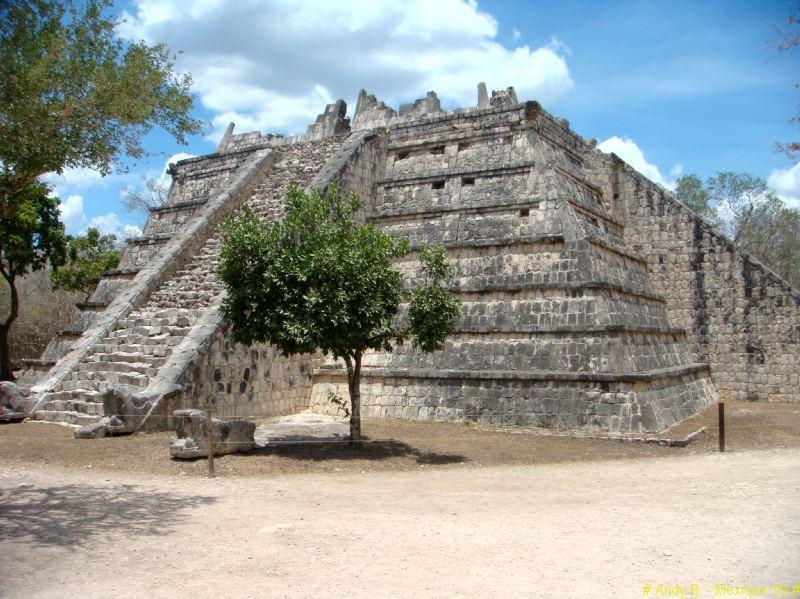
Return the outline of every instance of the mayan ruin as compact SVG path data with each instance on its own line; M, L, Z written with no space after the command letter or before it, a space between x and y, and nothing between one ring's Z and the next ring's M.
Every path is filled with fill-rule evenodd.
M18 383L31 388L35 403L31 419L86 426L108 415L102 399L110 388L142 413L135 429L170 429L172 410L202 407L211 396L220 417L289 415L307 409L331 413L329 393L347 391L343 366L318 355L283 358L269 346L244 347L231 343L217 311L223 290L216 274L220 221L246 205L267 222L280 216L282 198L291 182L307 189L323 188L333 181L362 198L362 219L386 231L409 238L412 252L395 267L414 278L419 244L443 243L456 272L450 286L462 301L462 317L443 351L425 356L406 346L392 354L372 353L365 360L362 403L367 417L520 425L607 432L660 432L720 399L800 402L800 295L769 269L736 249L730 241L663 190L616 157L596 150L596 142L573 134L566 120L550 115L535 101L519 102L513 87L491 93L480 83L475 106L443 112L435 92L396 111L362 89L351 122L343 100L327 106L303 136L287 137L258 132L237 132L232 123L214 153L170 165L172 183L166 205L151 210L142 236L128 241L118 269L106 273L90 300L81 305L69 327L51 341L40 360L28 360Z

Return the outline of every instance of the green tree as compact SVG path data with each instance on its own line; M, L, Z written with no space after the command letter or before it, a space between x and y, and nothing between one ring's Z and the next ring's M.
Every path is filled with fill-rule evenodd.
M120 257L120 251L115 245L116 237L112 235L102 235L97 228L89 228L86 234L67 238L67 263L65 267L52 270L51 279L54 290L62 289L68 291L78 291L84 293L87 300L101 279L103 272L117 267Z
M427 353L441 349L445 338L454 330L460 307L459 300L441 287L452 272L441 247L421 251L424 280L414 288L410 299L408 324L404 325L397 314L403 297L402 275L392 267L391 261L408 253L408 242L387 234L370 225L359 225L353 218L359 204L357 198L343 199L334 185L323 194L318 191L307 194L292 186L285 200L285 215L274 224L264 224L249 211L225 224L221 253L220 275L228 292L222 306L223 317L231 323L234 340L248 345L258 342L270 342L285 355L323 352L342 359L347 366L349 396L351 401L350 438L353 443L361 438L360 405L360 381L363 354L368 350L389 351L409 337L414 344Z
M718 212L726 223L725 227L727 232L735 243L739 243L740 239L748 235L748 229L753 225L756 212L760 207L771 202L777 198L764 179L745 173L720 172L707 180L706 187L710 201L714 204Z
M68 0L7 0L0 5L0 193L7 196L18 192L47 172L62 173L65 168L86 167L107 174L120 165L121 156L143 157L142 137L157 125L184 144L186 135L200 132L201 122L188 115L192 105L189 75L175 76L173 58L164 44L149 46L142 41L126 44L116 34L117 19L105 14L111 4L111 0L86 0L79 3Z
M720 172L707 180L704 186L698 186L700 179L692 175L679 179L676 196L689 206L707 206L712 215L711 221L719 224L738 247L768 265L793 286L800 286L800 211L787 207L763 179L746 173Z
M20 302L15 280L29 272L41 269L49 263L56 266L64 263L66 246L63 226L58 219L58 199L49 196L50 190L47 185L34 181L12 196L0 196L0 274L8 285L10 297L7 314L0 326L0 380L13 380L9 342L9 332L12 324L19 314Z
M776 271L783 278L795 287L800 287L800 211L788 207L778 198L772 194L758 204L750 214L745 227L740 232L737 243L740 248L753 255Z
M173 58L164 44L149 46L143 42L124 43L116 34L117 19L107 15L111 0L7 0L0 2L0 229L3 233L3 276L11 288L9 317L0 330L0 379L12 378L7 340L8 329L18 313L19 299L13 281L29 269L38 269L49 260L57 266L64 253L63 227L58 222L57 200L47 197L47 190L38 184L39 177L49 172L63 173L66 168L86 167L107 174L120 165L123 157L143 157L142 138L155 127L161 127L183 144L187 135L201 131L201 122L191 117L190 76L175 76Z
M693 174L688 174L677 179L674 194L676 198L699 215L712 223L717 224L718 219L714 207L709 204L709 194L702 180L697 176Z

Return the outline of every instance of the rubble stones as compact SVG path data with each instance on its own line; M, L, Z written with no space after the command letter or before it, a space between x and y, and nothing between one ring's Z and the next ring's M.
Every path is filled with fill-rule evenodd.
M513 108L517 106L518 102L515 90L513 87L509 87L504 90L497 91L493 91L490 101L491 108L500 109L509 108Z
M35 399L30 396L30 392L25 387L20 387L14 383L9 381L0 381L0 421L13 422L20 421L26 418L35 404Z
M176 437L170 440L170 457L181 459L189 459L209 456L209 451L207 439L206 418L206 412L202 410L177 410L172 414L176 420ZM223 420L212 418L212 439L214 455L220 455L232 453L251 451L255 446L254 434L256 427L254 423L243 419Z

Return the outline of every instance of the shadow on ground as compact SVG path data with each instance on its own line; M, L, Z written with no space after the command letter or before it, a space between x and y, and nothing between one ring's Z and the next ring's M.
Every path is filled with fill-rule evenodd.
M37 545L80 546L99 535L112 535L118 532L127 534L156 535L168 534L187 517L191 509L215 502L214 497L198 496L183 496L141 488L134 485L107 487L91 486L87 484L70 484L37 489L31 485L0 489L0 540L24 541Z
M327 460L382 460L403 457L415 459L418 464L439 465L467 462L467 458L462 455L431 452L423 452L404 442L388 439L378 440L364 438L359 445L352 448L347 440L328 442L310 442L302 437L282 437L279 442L271 443L255 450L250 454L272 455L289 459L320 461Z

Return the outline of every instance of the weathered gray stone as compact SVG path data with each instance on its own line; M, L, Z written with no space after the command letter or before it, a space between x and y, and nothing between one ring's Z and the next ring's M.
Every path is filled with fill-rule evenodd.
M113 434L124 427L124 422L116 416L107 416L94 423L76 428L74 434L74 438L89 439L103 438L109 434Z
M615 157L602 154L535 102L518 103L513 87L493 93L490 101L480 85L478 106L443 112L434 92L397 113L362 89L353 120L354 133L344 140L346 116L343 102L328 106L304 136L286 137L261 132L227 133L217 153L178 162L170 168L173 180L167 204L151 212L142 237L126 245L120 268L106 276L90 301L81 306L68 330L52 342L37 369L58 360L35 389L36 418L84 425L120 411L107 405L101 396L108 386L121 385L133 403L150 409L132 423L109 421L86 435L170 426L173 408L196 406L209 396L217 398L216 414L224 418L284 415L312 407L325 411L328 390L347 396L342 369L318 356L284 358L267 344L245 347L233 343L217 311L223 289L217 276L220 219L246 205L266 222L279 218L287 185L323 188L336 179L345 192L355 192L363 199L359 218L410 240L411 254L395 263L411 285L419 281L419 247L442 242L456 271L449 287L463 299L462 317L444 352L424 356L406 345L393 353L364 356L364 415L546 426L612 432L657 431L692 414L716 398L715 385L733 398L800 401L800 295L688 210ZM30 367L25 380L42 375Z
M486 85L484 82L480 82L477 87L477 105L478 109L489 109L490 105L488 93Z
M437 113L441 112L440 102L435 91L429 91L425 98L416 100L414 103L402 104L399 111L400 117L414 117Z
M499 109L513 108L518 106L518 102L515 90L513 87L509 87L504 90L493 91L491 96L490 105L492 108Z
M353 121L353 126L354 130L374 129L386 126L391 119L397 117L397 112L389 107L383 101L378 101L374 95L367 93L364 89L360 89Z
M107 415L94 423L79 427L74 432L75 438L101 438L109 435L128 434L139 430L153 407L153 401L135 396L123 387L112 385L101 394L104 413Z
M205 410L178 410L173 413L176 423L176 437L170 440L170 453L172 458L187 459L209 456L209 451L207 439L206 416ZM214 455L220 455L232 453L251 451L255 446L254 434L256 427L254 423L243 419L223 420L212 418L212 432Z
M348 133L350 129L350 120L346 117L347 107L346 102L340 99L334 103L327 105L323 113L318 116L315 123L308 126L306 136L309 140L319 140L343 134Z
M5 421L9 422L20 421L26 418L36 403L34 398L32 398L28 389L21 387L10 381L0 381L0 421Z

